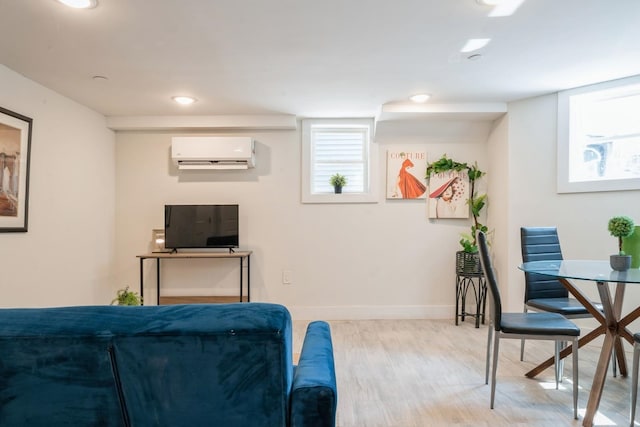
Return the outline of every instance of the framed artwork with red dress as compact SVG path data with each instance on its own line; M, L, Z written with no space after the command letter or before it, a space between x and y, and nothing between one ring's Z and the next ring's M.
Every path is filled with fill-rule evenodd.
M387 199L425 199L427 191L426 181L425 174L426 176L427 156L426 151L407 150L399 149L394 149L387 152L387 188L386 195Z

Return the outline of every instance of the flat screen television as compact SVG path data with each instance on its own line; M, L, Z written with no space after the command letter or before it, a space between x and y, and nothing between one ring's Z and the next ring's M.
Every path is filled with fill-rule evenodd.
M239 234L238 205L165 205L165 248L172 249L188 248L195 249L218 248L236 248L239 244Z

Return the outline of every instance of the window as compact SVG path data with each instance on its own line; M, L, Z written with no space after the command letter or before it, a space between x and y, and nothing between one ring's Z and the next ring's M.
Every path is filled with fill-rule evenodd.
M373 119L309 119L303 120L302 145L302 203L367 203L378 202L375 190L377 163L377 148L372 142ZM342 190L342 194L334 194L334 188L329 184L330 177L337 173L347 177L347 184Z
M633 77L570 90L559 93L558 124L558 193L575 192L627 190L640 189L640 77Z

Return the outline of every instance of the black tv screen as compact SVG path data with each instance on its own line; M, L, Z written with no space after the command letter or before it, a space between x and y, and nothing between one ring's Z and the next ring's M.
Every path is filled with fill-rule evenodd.
M239 236L238 205L165 205L165 247L170 249L189 248L234 248L239 246Z

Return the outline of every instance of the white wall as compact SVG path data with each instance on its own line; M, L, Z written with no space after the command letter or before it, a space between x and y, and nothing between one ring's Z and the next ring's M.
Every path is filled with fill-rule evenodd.
M505 115L494 122L487 144L488 156L488 173L486 177L488 183L487 224L489 228L489 242L497 278L501 287L501 298L507 302L510 290L508 286L504 286L501 273L506 263L513 261L508 257L509 251L508 241L513 233L513 228L510 224L510 181L509 177L510 171L510 149L508 136L509 124L509 117Z
M33 118L28 233L0 233L0 254L4 268L0 289L3 306L43 306L109 303L117 288L127 285L137 288L139 280L137 255L150 251L151 229L162 227L164 203L239 203L241 210L241 247L252 251L252 300L278 302L289 306L296 318L363 318L452 317L454 300L454 253L458 248L459 233L468 229L468 220L427 220L425 201L380 200L380 204L352 205L304 205L300 203L300 131L267 131L246 133L258 139L258 168L248 171L178 174L168 159L172 132L131 132L114 134L106 128L104 117L5 68L0 65L0 89L3 107ZM494 123L491 129L476 123L444 124L405 122L384 125L376 140L381 153L379 169L385 171L385 152L390 145L425 149L432 161L444 153L460 161L478 161L480 168L489 172L486 182L489 198L487 222L494 231L493 249L507 309L519 311L522 306L523 276L516 266L521 262L518 229L524 225L558 225L565 257L607 259L617 246L605 227L610 216L626 214L640 221L638 191L567 194L555 193L557 95L549 95L510 103L508 115ZM234 263L214 265L209 261L190 261L163 266L167 294L235 294L238 268ZM148 303L153 301L154 270L150 262L146 267ZM640 290L628 287L626 309L640 300ZM293 285L281 284L284 269L293 271ZM596 292L584 284L595 299Z
M104 117L27 79L0 65L0 106L33 119L28 229L27 233L0 233L0 258L2 262L2 279L0 283L0 305L4 307L97 304L109 303L115 292L111 279L114 263L115 221L114 134L105 127Z
M152 132L117 132L117 272L120 283L138 287L138 255L150 250L151 229L163 227L163 205L174 203L238 203L240 207L240 247L254 252L251 260L252 300L282 303L288 306L295 318L307 319L392 318L428 317L453 318L455 298L454 254L458 247L459 233L468 229L470 220L428 221L425 201L380 200L379 204L319 205L300 203L300 131L264 131L235 134L253 136L257 141L257 168L247 171L227 171L178 174L170 162L170 137L186 133ZM392 144L425 149L433 161L445 153L459 161L478 162L482 169L487 165L485 142L490 124L470 126L478 132L461 132L456 126L455 131L404 122L378 138L377 145L380 150L381 190L386 169L386 149ZM237 265L232 262L191 260L164 262L162 271L164 295L190 295L233 294L237 292ZM155 263L148 261L145 268L147 304L155 303ZM292 270L293 284L288 286L282 284L282 272Z
M508 126L508 160L502 167L508 169L508 231L497 227L497 231L508 235L507 247L500 251L501 274L504 279L502 286L509 285L507 308L511 310L521 310L524 290L523 273L516 268L521 263L519 232L520 226L557 225L565 258L592 259L608 260L610 254L617 252L617 242L607 231L608 219L616 215L627 215L640 222L640 199L638 191L626 191L562 194L556 194L557 95L553 94L509 103ZM640 299L640 288L628 285L625 311L632 305L637 306ZM585 283L581 285L593 298L598 299L594 284ZM497 174L496 169L499 165L492 163L492 170Z

